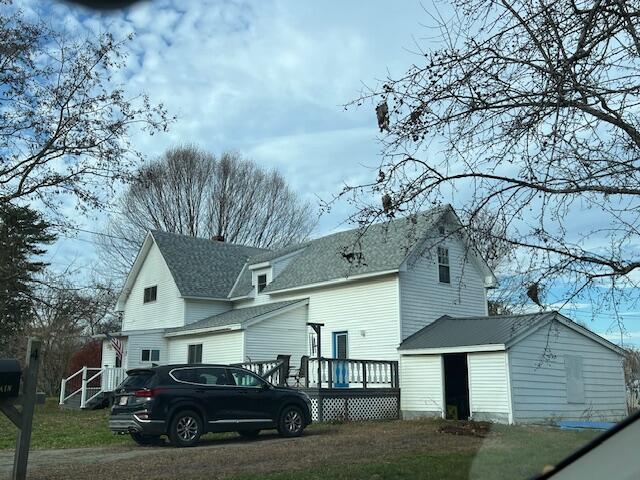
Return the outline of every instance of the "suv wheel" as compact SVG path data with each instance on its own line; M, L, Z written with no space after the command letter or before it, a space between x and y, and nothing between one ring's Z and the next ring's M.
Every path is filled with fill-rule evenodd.
M293 437L301 435L305 427L303 416L301 409L295 406L286 406L281 413L278 423L278 431L282 436Z
M187 447L194 446L198 441L203 432L203 426L200 417L196 412L190 411L182 411L175 415L171 423L169 431L169 437L172 444L178 447Z
M245 430L243 431L239 431L237 432L241 437L246 438L255 438L259 435L260 431L261 430Z
M135 432L132 432L130 435L133 440L139 445L143 446L147 446L159 444L160 440L160 435L147 435Z

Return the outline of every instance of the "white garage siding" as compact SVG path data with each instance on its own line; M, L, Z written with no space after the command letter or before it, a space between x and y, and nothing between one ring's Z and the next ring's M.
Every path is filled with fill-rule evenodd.
M444 410L444 404L442 356L438 355L403 355L400 360L401 409L403 418L415 418L423 416L430 416L441 417Z
M299 366L301 357L307 354L308 331L307 322L308 308L305 304L297 308L249 326L245 331L245 360L257 361L274 360L278 354L291 355L291 365Z
M243 361L244 331L226 332L172 337L168 337L169 363L186 363L188 360L188 345L193 344L202 344L202 359L203 363L219 363L223 364L234 363L239 363Z
M439 283L437 259L434 246L432 252L428 251L414 261L408 261L406 269L399 273L400 285L400 301L402 328L402 340L444 315L455 316L487 315L487 301L483 275L475 262L465 256L465 247L462 241L452 236L441 245L449 249L450 276L451 284Z
M143 367L150 367L152 363L163 364L168 363L168 358L167 343L162 330L160 331L149 331L133 334L129 334L125 348L125 363L123 366L129 369ZM159 361L142 361L142 349L155 350L159 350Z
M232 306L231 302L208 300L186 299L184 301L184 313L185 325L204 319L211 316L220 314L230 310Z
M545 326L513 346L509 351L509 356L514 418L515 422L530 423L545 423L560 420L599 420L616 421L626 417L626 409L622 357L611 350L561 324L555 322L552 327ZM584 391L584 403L569 403L567 396L567 372L565 368L565 355L581 357ZM546 346L548 355L543 359Z
M468 369L471 417L476 420L498 421L504 423L511 423L509 389L509 379L506 354L501 352L468 353Z
M184 302L175 283L167 265L158 248L154 243L151 247L145 260L133 284L132 289L125 303L122 330L124 331L176 327L184 325ZM157 301L143 303L144 289L152 286L157 286Z

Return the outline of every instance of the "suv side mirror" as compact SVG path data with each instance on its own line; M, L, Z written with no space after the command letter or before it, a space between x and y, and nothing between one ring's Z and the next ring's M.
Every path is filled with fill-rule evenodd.
M265 382L263 383L262 383L260 387L262 391L263 390L269 390L271 387L269 383Z

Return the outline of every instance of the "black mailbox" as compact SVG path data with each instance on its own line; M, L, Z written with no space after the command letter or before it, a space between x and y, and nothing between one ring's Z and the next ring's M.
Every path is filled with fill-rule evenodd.
M0 399L5 398L16 397L19 395L21 374L20 364L17 360L11 359L0 359Z

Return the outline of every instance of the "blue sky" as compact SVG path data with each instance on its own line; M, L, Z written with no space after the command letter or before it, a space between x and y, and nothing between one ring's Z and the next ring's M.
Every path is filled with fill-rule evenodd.
M128 65L119 78L131 94L147 92L154 102L162 102L179 119L168 133L151 137L134 133L134 145L151 158L175 143L194 143L217 154L228 149L236 150L264 166L278 168L297 191L316 205L319 198L328 199L346 182L353 184L373 179L380 152L373 106L345 111L341 105L356 97L364 84L376 85L378 79L403 73L417 58L415 42L428 42L423 25L434 8L416 1L318 2L263 0L251 2L239 1L156 1L115 13L96 13L62 3L44 13L51 21L79 34L109 31L121 39L133 31L135 38L128 46ZM47 256L58 269L72 263L81 271L88 271L95 262L95 235L83 232L61 238ZM592 314L590 304L577 304L565 310L571 317L583 321L597 332L606 332L612 321L607 311ZM315 234L320 235L345 227L344 220L350 212L348 205L342 203L320 219ZM629 335L624 341L640 343L640 312L623 305L623 316ZM93 218L79 219L80 228L98 232L106 217L96 214ZM619 341L620 334L612 331L608 336ZM23 1L25 10L38 3Z

